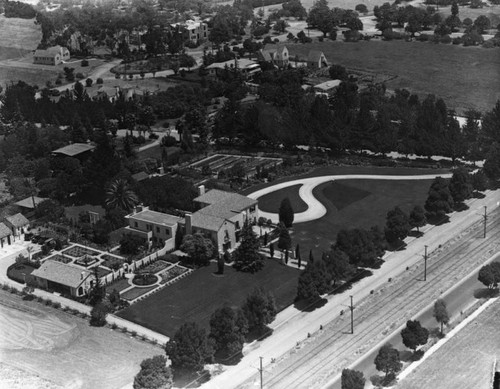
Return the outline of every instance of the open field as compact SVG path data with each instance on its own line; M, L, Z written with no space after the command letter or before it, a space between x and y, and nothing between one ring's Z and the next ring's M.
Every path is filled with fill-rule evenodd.
M314 42L310 44L287 44L291 56L298 55L302 58L306 58L309 51L314 49L323 51L330 63L340 64L352 71L366 71L374 73L382 73L395 77L386 83L388 89L405 88L422 96L432 93L444 99L449 108L454 108L460 113L468 109L491 110L500 96L500 54L498 49L490 49L418 42L390 41L375 40L352 43L325 40L324 42Z
M407 389L414 389L436 387L443 389L468 388L490 388L494 361L500 356L500 338L498 334L498 322L500 315L500 301L497 301L489 307L474 320L446 343L405 379L398 384L396 388Z
M303 212L307 210L307 204L300 198L299 194L299 190L302 185L295 185L290 187L278 190L267 195L265 195L259 198L259 210L266 212L270 212L277 213L279 209L281 202L284 198L288 197L295 213Z
M293 303L296 293L296 288L299 271L285 266L274 260L266 260L264 269L256 274L237 272L231 267L226 267L223 277L212 274L216 271L214 264L194 271L188 276L120 312L118 316L137 323L160 333L170 336L186 321L194 321L201 326L208 328L210 316L218 308L226 304L232 307L239 307L255 287L262 286L266 291L270 291L275 295L278 311Z
M41 40L42 35L41 30L41 26L35 24L35 19L7 18L3 15L0 15L0 53L3 53L3 48L17 48L27 50L32 50L36 49ZM21 57L18 53L12 52L13 56L5 57L0 54L0 59L13 58Z
M132 382L142 360L163 353L161 349L130 338L122 333L105 328L90 327L87 319L82 319L37 303L24 301L19 297L1 291L0 320L0 362L9 366L20 369L65 388L100 388L119 389Z

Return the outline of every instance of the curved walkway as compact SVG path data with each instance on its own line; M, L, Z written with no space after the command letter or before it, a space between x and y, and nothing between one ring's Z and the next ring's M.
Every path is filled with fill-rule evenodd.
M452 174L405 175L331 175L307 178L289 181L281 183L259 190L248 195L251 199L256 199L272 192L292 186L301 184L299 191L300 198L307 204L308 208L305 212L295 213L294 218L294 223L301 223L319 219L327 213L327 210L323 204L313 196L313 192L314 188L329 181L355 179L388 180L428 180L433 179L439 176L445 178L451 178ZM270 219L275 223L279 223L279 215L276 213L272 213L260 211L260 216Z

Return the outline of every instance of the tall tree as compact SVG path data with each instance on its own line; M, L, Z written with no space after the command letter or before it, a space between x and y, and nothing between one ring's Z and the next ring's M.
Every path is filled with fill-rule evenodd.
M359 371L348 369L343 369L341 379L341 389L363 389L365 386L365 379L363 373Z
M385 236L388 243L393 244L401 242L405 238L407 237L411 229L409 218L406 213L402 211L399 207L395 207L394 209L389 211L386 218Z
M471 177L468 171L465 168L461 167L454 171L451 179L449 185L450 193L453 199L456 206L462 204L466 200L472 197L473 188L472 186Z
M237 270L253 273L264 268L264 257L259 252L259 240L254 232L251 224L246 219L241 231L241 243L233 253L233 257L235 262L233 267Z
M291 247L292 243L290 235L288 231L288 230L284 224L280 222L277 227L277 228L279 232L278 247L282 250L289 250Z
M242 310L248 322L248 327L249 331L254 331L261 334L265 331L267 324L271 323L275 319L277 312L274 296L268 292L267 293L261 288L256 288L246 299L242 307Z
M219 354L222 359L241 356L245 337L248 331L248 322L242 311L238 308L237 312L230 307L226 306L216 310L211 316L210 321L210 331L209 338L214 340L214 344L215 352Z
M329 278L329 282L334 286L340 281L346 280L354 274L357 268L349 262L349 258L347 254L337 248L333 248L329 251L324 253L322 258L325 263Z
M281 202L279 209L279 221L283 223L287 228L291 228L293 224L294 216L294 211L291 204L289 197L285 197Z
M172 361L172 368L175 376L181 376L184 374L191 374L203 370L205 363L210 363L213 358L213 350L207 337L206 331L194 322L187 322L180 327L165 346L166 353Z
M449 189L448 181L441 177L437 177L432 183L428 193L428 197L425 204L425 208L428 213L430 217L437 221L441 221L446 215L452 211L454 202Z
M444 300L440 299L439 299L435 302L434 306L433 315L436 320L440 325L440 330L441 336L443 333L443 326L448 324L450 319L446 304Z
M326 267L323 261L319 261L315 262L309 262L299 276L297 290L297 300L306 300L313 301L319 299L320 296L328 291L329 285L328 281L329 277L326 270Z
M421 206L417 205L411 210L409 217L409 222L412 228L417 228L417 232L420 232L419 228L424 226L427 222L424 209Z
M133 388L136 389L170 389L173 384L173 378L171 369L167 365L167 358L162 355L158 355L151 358L146 359L141 362L141 369L134 379Z
M429 331L425 328L421 326L420 322L416 320L414 321L410 320L406 322L406 326L401 332L402 339L405 346L415 351L417 347L426 343L427 343L429 335Z
M116 179L111 183L106 191L106 196L105 203L108 208L120 208L126 211L131 210L138 202L138 198L137 196L130 187L127 181L123 179Z
M490 289L494 289L498 288L498 285L500 281L500 262L493 262L484 266L480 270L478 276L478 280Z
M322 32L324 36L334 28L336 24L334 15L328 6L327 0L317 0L310 9L309 14L307 20L308 25L316 28Z
M192 258L195 265L198 266L207 266L210 260L215 254L215 250L214 246L212 242L209 238L204 237L201 233L196 233L192 235L185 235L181 246L181 250L185 252Z
M394 348L391 344L386 344L380 349L375 359L375 363L376 369L385 373L386 379L390 375L394 375L400 371L402 367L402 364L400 360L400 356L398 350Z

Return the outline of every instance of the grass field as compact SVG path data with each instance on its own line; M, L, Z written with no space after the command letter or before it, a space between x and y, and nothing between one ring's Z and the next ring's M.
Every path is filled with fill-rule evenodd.
M339 230L346 228L368 228L377 225L383 228L387 212L397 205L407 212L415 205L423 205L432 180L417 181L359 180L346 180L335 182L329 182L316 187L313 193L327 208L327 214L319 220L294 225L292 234L293 248L298 242L303 256L308 254L311 249L316 257L320 257L323 252L329 249L334 241ZM273 183L260 185L245 191L246 194L280 182L309 177L339 174L372 174L411 175L447 172L446 170L426 169L346 167L323 167L301 177L288 177ZM259 206L263 211L277 212L281 199L287 196L292 199L298 197L299 186L293 186L264 196L262 207L259 200Z
M17 48L29 51L36 49L41 40L41 25L35 25L35 19L6 18L4 15L0 15L0 54L0 59L15 58L20 57L19 53L14 51L10 52L12 56L4 57L4 53L9 53L2 48Z
M281 202L285 197L289 198L293 209L295 213L303 212L307 210L307 204L300 198L299 194L299 190L301 185L295 185L288 188L285 188L271 193L260 198L259 199L259 209L265 212L270 212L277 213L279 209Z
M226 304L232 307L239 307L255 287L261 286L267 291L273 292L279 311L293 303L296 293L296 288L299 271L280 264L274 260L267 260L264 269L256 274L241 273L227 266L223 277L212 274L216 271L214 263L207 267L198 269L188 276L171 285L164 288L160 291L122 311L117 315L171 337L185 321L194 321L201 326L208 328L211 314L218 308Z
M140 363L143 359L164 353L161 349L129 337L119 332L106 328L90 327L87 319L79 318L32 301L23 301L20 296L15 296L2 291L0 295L0 329L0 362L40 377L64 388L95 389L113 389L122 388L132 382L135 375L140 369ZM33 388L44 388L43 383Z
M500 315L500 300L488 308L431 356L404 380L397 385L398 389L438 388L443 389L470 388L490 388L493 368L493 364L500 354L500 338L498 334L498 322Z
M491 110L500 96L500 55L498 49L486 49L479 47L467 47L419 42L387 41L374 40L367 42L349 43L325 40L324 42L314 42L310 44L287 44L291 56L298 55L302 58L306 58L309 51L314 49L323 51L329 62L342 65L351 70L367 71L373 73L383 73L395 77L386 83L389 89L405 88L422 96L432 93L444 99L449 108L454 108L460 113L468 109Z

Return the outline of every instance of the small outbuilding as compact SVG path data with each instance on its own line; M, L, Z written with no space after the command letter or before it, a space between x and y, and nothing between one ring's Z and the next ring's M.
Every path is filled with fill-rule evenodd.
M308 55L307 62L307 67L313 69L322 69L320 68L329 67L328 62L323 52L321 51L315 50L311 50Z
M21 213L16 214L11 216L7 216L4 221L5 225L11 229L12 235L14 239L21 237L26 231L30 223L28 219Z

